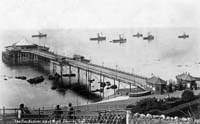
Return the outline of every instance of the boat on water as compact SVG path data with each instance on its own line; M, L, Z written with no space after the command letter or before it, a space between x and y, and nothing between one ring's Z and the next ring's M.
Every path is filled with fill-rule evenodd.
M39 37L37 38L47 37L47 34L44 34L40 32L38 34L34 35L31 36L34 37Z
M136 33L138 34L134 34L133 37L137 37L138 38L143 37L143 34L142 34L138 32Z
M15 76L16 79L26 80L27 79L26 76Z
M67 77L75 77L77 75L73 73L69 74L62 74L62 76Z
M112 85L111 84L110 89L117 89L118 88L117 85Z
M147 40L150 41L154 40L154 36L150 34L150 31L146 37L143 37L143 40Z
M91 41L102 41L106 40L106 39L105 35L104 37L102 33L98 33L97 35L98 36L94 38L90 38Z
M37 77L31 78L27 80L30 84L36 84L40 83L44 81L44 77L43 76L39 76Z
M115 39L109 42L116 43L118 43L123 44L121 43L126 43L127 39L125 37L124 39L124 34L120 34L119 37L119 39Z
M51 80L57 79L57 81L60 77L61 76L57 73L53 74L49 74L48 76L48 79Z
M184 39L189 38L189 35L184 33L182 34L184 35L179 35L178 38L180 38Z
M91 83L92 83L96 80L94 79L90 79L88 80L90 84Z

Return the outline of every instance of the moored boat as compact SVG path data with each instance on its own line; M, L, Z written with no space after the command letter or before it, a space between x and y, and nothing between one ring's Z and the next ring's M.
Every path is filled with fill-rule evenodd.
M44 77L43 76L39 76L37 77L28 79L27 81L31 84L36 84L40 83L44 81Z

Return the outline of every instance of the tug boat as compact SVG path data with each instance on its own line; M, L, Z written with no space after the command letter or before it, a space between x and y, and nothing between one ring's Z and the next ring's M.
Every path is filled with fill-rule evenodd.
M106 39L105 35L104 37L102 33L98 33L96 38L90 38L91 41L102 41L106 40Z
M148 32L148 36L144 37L143 40L147 40L150 41L154 40L154 36L149 33Z
M138 32L136 33L138 34L134 34L133 37L137 37L138 38L143 37L143 34L142 34Z
M109 42L116 43L118 43L123 44L121 43L126 43L127 39L123 37L125 36L121 34L119 35L119 39L115 39Z
M34 37L39 37L37 38L47 37L47 34L44 34L40 32L38 34L34 35L31 36Z
M44 77L43 76L40 76L26 80L31 84L36 84L40 83L44 81Z
M178 36L178 38L180 38L184 39L189 38L189 35L184 33L183 35Z

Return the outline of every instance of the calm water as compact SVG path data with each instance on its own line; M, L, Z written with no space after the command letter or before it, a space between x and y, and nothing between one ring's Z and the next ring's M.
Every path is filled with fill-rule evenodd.
M5 45L6 46L16 42L24 38L26 38L32 42L48 46L55 52L63 55L72 56L74 53L83 55L87 58L92 59L92 63L113 68L118 69L129 72L138 74L149 77L153 74L167 80L172 79L174 80L176 75L186 71L191 73L194 76L200 76L200 54L200 41L199 43L200 35L200 30L192 28L136 28L134 29L82 29L78 29L40 30L40 31L48 34L48 38L39 40L31 38L31 35L37 33L39 30L15 30L5 31L1 33L0 41L1 51ZM22 102L30 106L34 106L62 104L68 104L69 101L77 105L77 97L78 99L78 104L84 104L88 101L69 90L63 95L55 91L51 90L51 82L46 79L44 83L34 86L29 85L26 81L17 80L12 78L13 76L22 75L29 77L44 75L44 74L36 69L22 66L18 67L8 67L0 61L0 70L1 68L0 77L0 106L8 106L13 107L17 106ZM149 31L155 36L155 40L150 42L137 38L131 36L138 32L142 33L146 36ZM127 39L127 43L121 45L110 43L109 40L118 39L119 33L123 33ZM96 37L97 32L103 32L103 34L107 36L107 41L103 41L98 44L96 41L89 41L89 38ZM184 40L176 38L184 33L183 32L189 34L190 38ZM8 80L4 80L4 74Z

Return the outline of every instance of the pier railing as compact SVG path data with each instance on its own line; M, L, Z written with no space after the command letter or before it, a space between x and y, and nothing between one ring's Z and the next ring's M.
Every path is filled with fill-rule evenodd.
M109 70L115 71L119 73L123 73L134 77L142 79L147 80L147 77L138 75L133 73L128 72L116 69L107 67L106 66L102 66L91 63L88 64L94 66L101 68L103 68Z
M74 58L71 58L64 56L56 54L51 52L34 49L35 50L24 50L21 52L27 52L41 56L46 57L55 61L57 61L63 65L70 65L76 67L83 68L81 69L89 70L94 73L100 74L101 73L105 76L119 80L122 82L132 84L137 86L143 89L143 90L147 90L146 89L145 85L147 78L148 77L140 76L136 74L131 73L120 70L107 67L98 65L96 64L90 63L86 63L81 61L75 60L72 59Z
M131 81L133 85L133 81L135 85L143 89L144 90L146 89L145 85L142 85L141 82L137 81L138 79L142 79L144 83L146 83L146 79L148 78L144 77L141 77L137 75L132 74L127 72L124 72L119 70L111 69L113 68L104 67L97 65L89 63L87 65L83 65L84 64L83 63L73 63L72 61L70 62L69 60L69 63L70 65L75 67L79 67L83 69L92 71L93 73L100 74L100 73L106 77L112 78L117 80L121 80L119 81L130 84ZM132 77L132 79L129 79L121 76L120 73ZM102 69L105 69L109 71L113 71L113 73L103 72ZM79 64L83 64L82 65L81 65ZM96 67L98 68L95 68Z
M124 71L112 68L106 67L107 66L102 66L95 64L91 63L87 63L88 65L95 66L99 68L101 68L109 70L115 71L119 73L123 73L128 75L133 76L137 78L140 78L146 80L147 78L147 77L139 75ZM41 54L41 52L53 55L56 57L59 56L61 57L61 56L52 52L43 51L39 50L24 50L24 52L40 52ZM72 58L67 57L67 59L73 60L72 59ZM63 58L64 57L66 56L62 56Z

